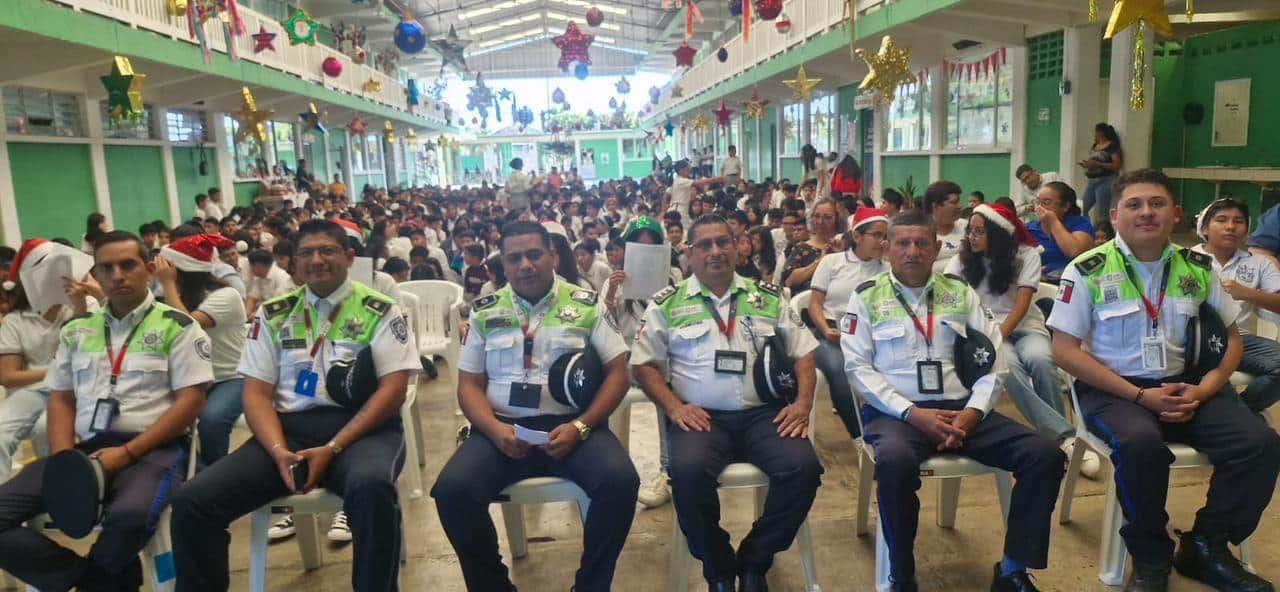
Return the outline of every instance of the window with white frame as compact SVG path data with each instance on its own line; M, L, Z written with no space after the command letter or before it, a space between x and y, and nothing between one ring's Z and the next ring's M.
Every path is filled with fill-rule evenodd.
M166 124L167 138L171 143L180 144L198 144L203 143L207 140L205 114L199 111L169 110L166 114Z
M976 64L960 64L948 78L947 148L997 147L1007 146L1012 143L1012 124L1013 120L1012 103L1012 64L998 62L1003 60L990 59L999 64L994 67L984 66L985 60Z
M4 107L7 132L14 134L40 136L81 137L85 136L80 97L76 95L29 87L4 87L3 92Z
M367 172L374 173L383 173L383 156L381 135L366 135L364 145L366 153L365 163Z
M296 161L298 157L298 149L295 143L293 123L273 121L270 124L270 135L275 153L275 162L288 167L292 170L296 170Z
M259 172L258 167L265 167L265 158L261 147L251 134L238 142L235 138L239 128L239 122L228 116L223 116L223 123L229 140L228 148L234 163L235 176L242 178L248 178L256 176ZM264 170L260 172L268 172Z
M837 136L838 122L837 97L834 93L812 99L810 106L810 142L819 154L825 155L837 149L838 145Z
M784 107L780 133L782 138L783 154L790 155L798 155L802 144L803 110L803 104L792 104Z
M103 128L103 137L110 139L153 140L152 117L152 109L144 104L144 110L135 117L129 118L112 119L106 101L101 101L99 111Z
M931 74L927 73L922 78L900 86L897 90L893 101L889 106L885 131L886 151L907 151L928 150L931 146Z
M646 138L638 139L623 139L623 158L633 160L647 159L650 158L651 152L649 148L649 140Z

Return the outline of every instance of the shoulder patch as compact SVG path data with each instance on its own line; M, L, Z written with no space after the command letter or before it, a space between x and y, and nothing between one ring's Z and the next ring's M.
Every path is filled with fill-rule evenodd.
M190 316L179 311L170 309L163 312L163 317L165 318L174 321L184 328L191 324L193 320Z
M762 280L756 282L759 289L771 295L775 296L779 295L781 288L778 286Z
M490 294L473 300L473 309L479 311L487 308L498 302L498 296L495 294Z
M1074 264L1083 275L1088 275L1102 267L1105 262L1105 255L1102 253L1095 253L1095 254L1079 261Z
M263 306L266 318L272 318L288 312L293 308L297 300L297 296L291 295L284 298L267 302Z
M571 291L570 297L572 300L589 305L595 305L597 300L597 293L593 291L581 289Z
M855 288L855 292L861 293L873 287L876 283L876 279L872 279L863 282Z
M1193 250L1189 248L1180 249L1181 254L1188 262L1206 269L1212 269L1212 260L1210 255Z
M677 292L677 286L668 286L654 295L652 299L653 303L660 305L662 304Z
M372 295L365 297L362 303L364 307L380 316L384 315L391 309L391 303Z

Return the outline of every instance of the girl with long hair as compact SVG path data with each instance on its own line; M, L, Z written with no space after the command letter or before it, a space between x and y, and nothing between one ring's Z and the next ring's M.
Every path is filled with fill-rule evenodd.
M773 239L772 229L767 226L754 226L748 230L747 234L751 241L751 262L759 269L760 277L768 281L773 282L777 265L777 254Z

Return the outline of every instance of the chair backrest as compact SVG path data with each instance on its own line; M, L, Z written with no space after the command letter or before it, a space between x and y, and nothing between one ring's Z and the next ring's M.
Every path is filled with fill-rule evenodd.
M399 296L399 305L402 311L406 316L409 329L411 334L416 342L417 337L421 331L419 324L419 314L420 300L416 295L403 290L401 290Z
M1040 308L1046 320L1047 320L1051 313L1054 300L1056 299L1059 288L1053 284L1042 282L1038 285L1037 293L1034 298L1034 304Z
M460 285L445 281L435 280L418 280L399 284L402 294L407 292L417 298L417 323L420 337L427 336L450 336L450 322L451 312L463 303L463 291Z
M792 297L790 301L790 305L795 312L803 321L806 326L813 327L814 323L808 310L812 294L812 290L805 290Z

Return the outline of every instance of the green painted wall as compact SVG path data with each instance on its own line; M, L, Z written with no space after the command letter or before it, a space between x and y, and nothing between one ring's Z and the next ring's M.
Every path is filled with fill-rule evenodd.
M1010 156L1006 154L990 154L986 155L942 155L940 171L941 178L958 183L965 193L961 198L967 198L968 193L975 190L983 191L989 203L999 196L1007 196L1011 182Z
M596 172L596 179L603 180L610 180L620 178L622 173L621 168L621 160L618 148L618 141L614 138L604 139L581 140L580 145L580 151L594 150L594 156Z
M253 182L234 183L235 199L236 205L247 206L252 206L253 201L258 195L260 188L260 184L255 181ZM189 217L189 214L184 215Z
M305 149L304 157L307 161L308 167L316 179L327 184L330 180L330 172L331 165L325 155L323 137L317 134L309 134L311 142Z
M195 195L207 192L209 188L218 184L218 174L214 149L183 146L172 147L174 172L179 208L179 220L187 220L195 213ZM199 176L200 153L202 149L208 165L208 176ZM154 218L168 222L167 215Z
M919 197L929 182L929 156L886 156L882 157L882 175L881 186L885 188L898 188L905 184L909 177L916 188L915 197Z
M139 146L105 145L104 150L114 228L136 232L139 226L156 219L168 220L167 194L165 184L161 148L157 146Z
M96 199L88 146L80 144L55 144L10 142L8 146L16 203L22 237L65 238L77 246L84 232L86 217L96 210Z
M637 179L647 176L652 172L652 162L640 160L629 160L624 162L622 176Z
M1062 79L1063 39L1062 30L1029 39L1027 52L1028 68L1025 138L1025 154L1026 162L1041 171L1056 171L1061 163L1059 158L1061 135L1061 97L1059 93L1059 85Z

